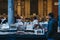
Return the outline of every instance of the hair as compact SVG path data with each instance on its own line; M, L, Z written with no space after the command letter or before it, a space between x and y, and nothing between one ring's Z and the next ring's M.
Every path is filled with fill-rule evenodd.
M34 20L38 18L36 17L35 15Z
M49 13L49 16L53 18L54 18L54 13Z

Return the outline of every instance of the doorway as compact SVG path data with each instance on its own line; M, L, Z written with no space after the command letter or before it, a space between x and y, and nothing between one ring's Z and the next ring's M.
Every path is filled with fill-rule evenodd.
M30 0L30 15L33 15L34 12L37 16L38 14L38 0Z

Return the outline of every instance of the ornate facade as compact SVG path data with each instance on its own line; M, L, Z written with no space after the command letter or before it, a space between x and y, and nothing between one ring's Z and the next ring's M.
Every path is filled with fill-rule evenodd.
M19 16L23 16L27 17L33 14L34 13L40 16L40 17L47 16L50 12L54 12L56 17L57 17L58 10L57 12L58 8L58 5L54 5L58 3L58 0L52 0L54 1L50 0L14 0L14 13L18 14ZM3 13L7 13L8 11L7 12L8 4L8 0L4 0L6 1L3 0L1 1L0 2L1 6L0 7L0 13L2 14Z
M56 18L58 17L58 0L13 0L14 1L14 6L11 7L11 9L9 9L10 10L12 9L13 10L15 11L12 13L19 15L19 16L29 17L30 15L33 15L34 13L40 16L40 17L46 17L50 12L53 12ZM8 0L0 0L0 4L2 5L0 6L0 14L6 13L9 14L9 13L7 9L8 9L8 6L11 6L8 4ZM12 7L14 7L14 9L12 9ZM12 1L12 0L11 0ZM11 3L11 2L10 2ZM11 14L11 13L10 14Z
M40 17L43 17L44 16L46 17L50 12L54 12L55 14L58 12L56 11L56 13L55 13L55 11L53 11L55 9L53 7L54 6L54 1L51 0L14 0L15 1L15 11L19 16L24 16L27 17L31 15L34 13L40 16ZM57 1L56 1L57 2ZM56 9L55 10L56 10Z

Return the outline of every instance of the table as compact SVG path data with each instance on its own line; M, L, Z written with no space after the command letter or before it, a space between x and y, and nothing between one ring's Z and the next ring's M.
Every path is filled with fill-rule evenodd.
M28 34L19 34L13 33L15 34L12 34L0 35L0 40L38 40L36 39L41 40L47 40L46 36L44 35L40 35Z
M7 35L0 35L0 40L35 40L33 39L38 40L36 39L41 40L46 40L46 37L45 36L35 35L18 35L14 34L11 34Z

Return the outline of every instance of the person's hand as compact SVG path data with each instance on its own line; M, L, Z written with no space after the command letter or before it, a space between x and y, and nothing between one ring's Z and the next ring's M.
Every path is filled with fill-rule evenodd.
M45 33L46 32L49 30L45 29Z

